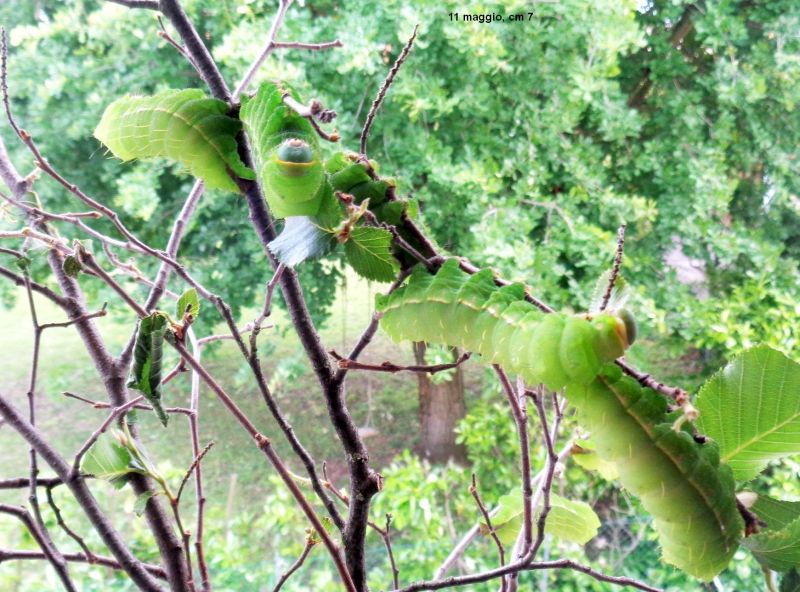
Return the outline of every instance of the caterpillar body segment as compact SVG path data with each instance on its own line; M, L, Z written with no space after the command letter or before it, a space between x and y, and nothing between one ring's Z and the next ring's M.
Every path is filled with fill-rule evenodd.
M203 180L208 187L239 191L229 172L248 179L255 178L253 173L239 158L236 136L241 129L241 122L227 115L228 106L225 102L207 97L200 89L181 90L166 90L151 96L128 96L115 100L106 108L94 134L117 157L124 161L157 157L164 157L180 163L194 176Z
M321 158L317 134L309 122L284 104L283 96L287 90L280 86L268 82L262 84L253 98L243 96L240 117L251 141L257 174L265 191L265 197L272 212L278 218L294 216L315 216L319 211L324 198L330 192Z
M726 567L738 547L743 529L743 521L736 507L734 478L728 466L720 465L718 447L712 440L700 445L685 431L675 431L668 420L666 399L652 390L644 389L632 379L609 371L587 385L567 384L566 395L577 411L580 423L590 430L600 456L617 464L621 483L640 499L644 507L653 517L665 561L702 580L710 580Z
M618 465L621 484L641 499L645 508L653 517L666 561L703 580L713 579L729 562L743 533L743 522L736 508L734 479L728 467L720 464L716 443L697 444L690 433L671 429L675 418L669 416L666 398L625 376L610 362L622 355L636 334L631 315L604 313L581 315L542 312L524 299L524 289L519 283L498 288L489 269L470 276L461 270L457 260L451 259L433 276L422 268L415 269L406 285L386 297L378 296L375 307L382 312L381 325L394 341L405 340L441 343L480 353L485 362L498 364L509 372L520 375L528 384L543 384L553 391L566 387L566 397L577 410L580 423L591 431L599 456Z
M457 259L449 259L434 276L422 268L415 269L408 284L388 297L378 299L378 309L384 313L380 324L394 340L428 341L448 344L481 354L487 363L497 363L533 384L543 383L552 390L560 390L570 381L585 384L594 379L603 364L617 358L624 350L621 328L622 321L607 313L601 313L589 318L559 314L545 314L525 300L525 288L521 283L497 287L489 269L470 275L460 269Z

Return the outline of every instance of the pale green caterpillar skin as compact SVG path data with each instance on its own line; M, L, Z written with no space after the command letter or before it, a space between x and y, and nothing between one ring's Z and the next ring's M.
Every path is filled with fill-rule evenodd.
M236 136L241 129L241 122L226 115L229 107L225 102L209 98L199 89L166 90L152 96L130 96L116 100L107 107L94 134L117 157L124 161L156 157L164 157L182 163L192 175L203 180L208 187L239 191L228 171L244 178L254 179L253 171L246 167L238 156Z
M381 326L396 341L407 340L443 343L481 354L486 363L498 363L509 371L520 375L530 384L542 383L552 390L559 390L569 383L587 384L595 378L603 365L622 355L627 344L625 322L609 313L574 316L544 313L524 299L524 287L519 283L500 288L495 285L491 271L485 270L470 276L459 269L457 259L447 261L435 276L418 267L406 287L379 301L377 308L383 312Z
M727 566L739 545L744 525L736 506L734 478L729 466L720 464L717 444L711 440L699 445L687 431L675 431L666 416L667 403L664 397L649 389L644 389L633 379L620 376L620 372L609 372L587 385L567 384L566 396L577 409L580 422L590 430L600 456L616 463L622 484L639 498L645 508L654 517L653 524L659 535L664 560L701 580L710 581Z
M407 285L386 297L377 297L377 309L382 312L381 327L395 340L425 341L445 344L480 353L484 362L498 364L531 384L543 384L553 391L566 387L566 397L577 410L581 424L590 430L600 456L617 464L622 484L640 499L653 518L663 549L664 559L697 578L710 580L727 566L737 547L744 525L736 508L733 477L727 466L720 466L716 443L698 444L689 433L673 431L664 396L644 388L609 363L621 355L635 337L635 325L629 314L572 315L542 312L524 299L524 288L520 283L498 288L489 269L470 275L461 270L457 260L451 258L434 276L417 267Z
M314 216L318 214L323 199L331 190L327 187L325 170L321 161L317 134L309 122L287 107L283 101L284 88L268 82L261 85L253 98L243 97L240 117L251 140L257 174L264 190L267 202L274 216L280 218L295 216Z

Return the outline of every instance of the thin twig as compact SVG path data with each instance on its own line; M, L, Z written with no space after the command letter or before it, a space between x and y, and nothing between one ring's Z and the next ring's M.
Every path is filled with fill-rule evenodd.
M343 47L343 43L339 39L333 40L335 41L316 43L296 42L274 42L272 45L273 49L301 49L313 51L317 51Z
M624 587L630 587L647 592L665 592L661 589L649 585L632 578L607 575L569 559L534 563L514 562L495 569L464 576L457 576L436 580L419 582L394 591L398 592L417 592L450 588L485 582L513 573L528 571L559 569L570 569L584 573L599 581L606 582Z
M120 570L124 570L121 564L112 557L96 555L88 556L82 553L62 553L63 558L68 562L89 563L95 565L99 565L113 569ZM0 549L0 564L6 561L24 560L23 561L47 559L47 556L42 552L26 550L12 550ZM154 576L166 581L166 572L161 566L143 563L143 567Z
M95 556L93 552L91 552L83 538L81 537L70 528L63 519L61 512L53 497L52 493L53 487L46 487L46 495L48 503L56 518L58 524L66 534L72 538L80 547L87 558L89 563L95 563Z
M521 554L527 553L531 546L532 538L533 508L533 493L531 481L531 466L527 411L525 405L525 400L512 385L505 372L497 365L492 365L509 402L518 435L520 455L520 468L522 480L523 520L522 531L520 535L522 543Z
M392 574L393 587L395 588L399 587L399 570L396 563L391 543L390 534L390 529L392 518L391 514L387 513L386 518L385 527L382 529L377 529L383 540L386 548Z
M157 17L160 29L158 36L166 41L170 45L178 51L180 55L186 59L202 79L202 73L191 55L187 53L183 46L170 36L165 27L161 16Z
M542 430L542 437L544 441L547 457L546 471L543 485L541 489L542 501L542 507L537 520L537 537L532 549L532 553L534 557L544 539L546 521L551 509L551 489L558 458L554 448L554 443L557 427L557 422L561 419L558 415L554 423L553 433L549 431L547 416L544 408L543 397L543 389L540 385L536 394L532 397L537 410ZM558 414L558 406L555 410Z
M295 562L282 574L272 592L279 592L279 591L287 580L302 566L309 554L315 545L318 544L316 540L309 536L306 540L306 543L301 554Z
M210 441L194 459L185 474L181 481L179 488L175 497L176 503L179 503L184 488L196 466L201 462L204 456L208 453L215 443L214 441Z
M61 554L54 546L52 542L39 528L31 515L24 507L5 504L0 504L0 512L14 516L22 522L41 549L43 553L53 567L65 588L69 592L78 592L69 575L66 561Z
M679 387L671 386L665 384L657 380L648 373L642 372L634 368L623 358L618 358L615 362L624 372L639 382L643 387L651 389L673 399L678 406L682 406L689 401L689 395L687 391Z
M17 477L19 478L0 479L0 490L17 489L26 489L30 487L30 477ZM63 484L62 479L55 477L57 478L37 478L36 483L38 487L52 488Z
M338 142L340 138L339 133L335 130L330 133L326 132L318 125L317 120L328 123L336 117L336 112L331 110L323 110L318 101L313 101L307 106L300 103L292 97L288 91L283 92L282 99L285 104L310 123L320 137L327 141L334 143Z
M112 405L106 402L92 400L71 392L66 391L62 393L66 397L75 399L90 405L97 409L108 409L112 408ZM180 407L168 407L164 409L166 413L171 413L187 415L191 415L194 413L191 409ZM133 409L153 411L153 408L149 405L140 403L133 406Z
M138 396L125 404L114 409L103 422L90 436L77 452L73 464L73 473L77 475L80 470L80 464L83 457L98 439L110 426L116 419L122 417L134 407L134 406L145 398L142 396Z
M415 25L413 32L397 59L395 61L386 78L382 84L366 118L360 137L360 153L366 157L367 153L367 142L370 130L376 115L390 87L400 68L408 56L411 48L416 37L419 25Z
M617 249L612 269L608 279L608 283L599 308L600 311L604 311L608 305L619 274L623 256L625 236L626 224L621 224L618 230L617 237Z
M391 373L406 371L433 374L455 368L459 366L471 357L471 353L467 352L463 353L455 362L433 365L418 365L402 366L386 361L379 365L368 364L349 359L344 358L334 350L330 350L330 355L337 360L338 367L342 369L355 370L360 370Z
M505 552L504 547L491 521L490 515L481 499L480 495L478 491L476 476L474 472L472 474L472 481L469 490L475 501L486 525L489 533L497 546L499 557L499 562L501 566L505 565ZM501 592L507 591L507 583L504 577L501 581Z
M159 4L158 0L106 0L112 3L121 5L133 9L144 9L157 11L159 8Z
M94 312L82 314L67 321L41 324L38 328L42 331L49 328L65 328L89 319L103 317L107 315L107 303L104 303L100 310Z

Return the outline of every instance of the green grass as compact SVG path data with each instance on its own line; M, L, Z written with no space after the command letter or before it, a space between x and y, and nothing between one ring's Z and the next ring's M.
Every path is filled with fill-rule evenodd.
M38 427L67 459L105 417L106 411L92 409L83 403L62 396L65 389L95 400L106 401L103 387L75 329L50 329L44 333L36 393ZM274 395L302 441L316 460L326 460L330 474L344 485L346 465L328 417L325 402L285 312L277 310L268 321L275 326L260 333L259 342L263 365ZM375 433L366 439L374 465L380 470L401 449L415 447L418 432L416 378L408 373L393 374L353 372L348 382L347 402L358 426L374 428ZM241 428L207 388L202 388L200 409L202 442L215 441L216 445L203 463L210 504L224 504L235 473L237 496L245 505L256 504L265 491L267 477L275 473ZM304 473L268 412L234 343L225 340L205 349L203 362L254 422L270 439L295 473ZM21 290L13 309L0 311L0 352L0 373L4 390L19 408L25 410L33 339L27 302ZM320 330L325 347L346 353L369 322L375 290L380 288L350 276L336 298L332 316ZM168 473L179 474L191 461L187 420L182 416L174 416L165 430L150 413L137 413L141 437L154 460ZM0 429L0 479L27 474L28 461L23 441L9 428ZM107 316L96 321L115 354L127 340L133 327L133 318L119 307L111 307ZM412 362L410 346L394 346L380 332L362 358L376 362L388 359L400 363ZM179 376L164 388L164 401L167 406L188 406L190 385L188 372ZM56 307L37 297L40 322L63 321L63 315ZM16 493L0 492L3 501L22 500ZM178 357L170 351L164 368L172 368ZM242 324L256 316L255 308L241 315ZM205 315L215 313L206 305Z
M207 502L207 527L212 538L250 520L281 520L271 516L267 498L283 488L268 461L208 388L202 387L200 408L201 441L217 443L203 462ZM108 413L62 395L65 389L99 402L108 400L100 380L75 328L46 330L43 338L36 392L37 427L68 461ZM347 487L346 462L328 417L325 401L285 312L276 309L258 340L262 363L274 395L299 438L319 464L325 460L330 477L341 487ZM411 373L390 374L353 371L347 383L347 402L357 426L373 428L366 440L373 467L380 472L399 451L416 446L418 430L417 378ZM292 472L302 476L304 472L266 408L239 351L231 341L222 341L205 348L202 361L262 432L268 436ZM26 296L20 289L13 309L0 309L0 389L26 414L33 336ZM331 317L319 331L325 347L346 355L370 320L375 291L380 288L350 275L337 295ZM192 459L187 419L175 415L164 429L152 413L137 412L138 429L145 449L175 489ZM126 488L120 492L104 482L91 482L92 491L142 559L158 560L144 521L133 514L134 495ZM28 447L12 429L0 426L0 479L28 475ZM50 569L40 569L32 580L31 564L11 562L0 567L0 587L29 591L47 581L46 587L59 588ZM136 319L118 303L112 303L108 315L95 321L116 356L129 339ZM395 346L379 332L361 359L374 362L412 363L411 345ZM66 489L58 488L54 492L69 525L85 536L96 551L105 551ZM0 548L36 548L15 520L0 514ZM185 372L164 387L165 406L189 406L190 375ZM92 579L113 590L127 589L123 579L111 586L110 573L93 568L72 567L85 575L84 585ZM46 300L35 299L40 323L64 321L63 313ZM79 550L57 527L52 512L45 507L44 516L58 545L67 551ZM28 491L0 491L0 503L25 504ZM192 524L194 509L193 487L186 490L182 512L187 523ZM469 370L469 384L476 384L483 371L474 363ZM228 558L223 552L214 574L226 574ZM257 307L240 315L242 325L257 316ZM168 351L164 367L170 370L177 361L176 353ZM382 559L382 544L376 539L370 552ZM53 474L40 460L41 476ZM217 315L208 304L200 315ZM272 549L272 537L262 540L266 550ZM302 539L302 525L289 529ZM224 333L224 327L217 325L214 332ZM91 310L103 303L91 302ZM161 305L171 311L172 302Z

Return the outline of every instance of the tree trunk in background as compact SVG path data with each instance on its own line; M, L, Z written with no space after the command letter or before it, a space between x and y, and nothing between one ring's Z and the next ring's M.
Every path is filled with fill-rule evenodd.
M417 373L419 397L419 418L421 431L420 446L421 456L434 463L443 463L451 459L462 464L466 464L466 449L456 442L455 426L465 414L463 371L459 365L456 369L452 380L438 384L433 383L427 373ZM415 359L418 365L426 364L425 358L426 346L425 342L415 342L413 346ZM454 350L453 360L457 359L458 351Z

